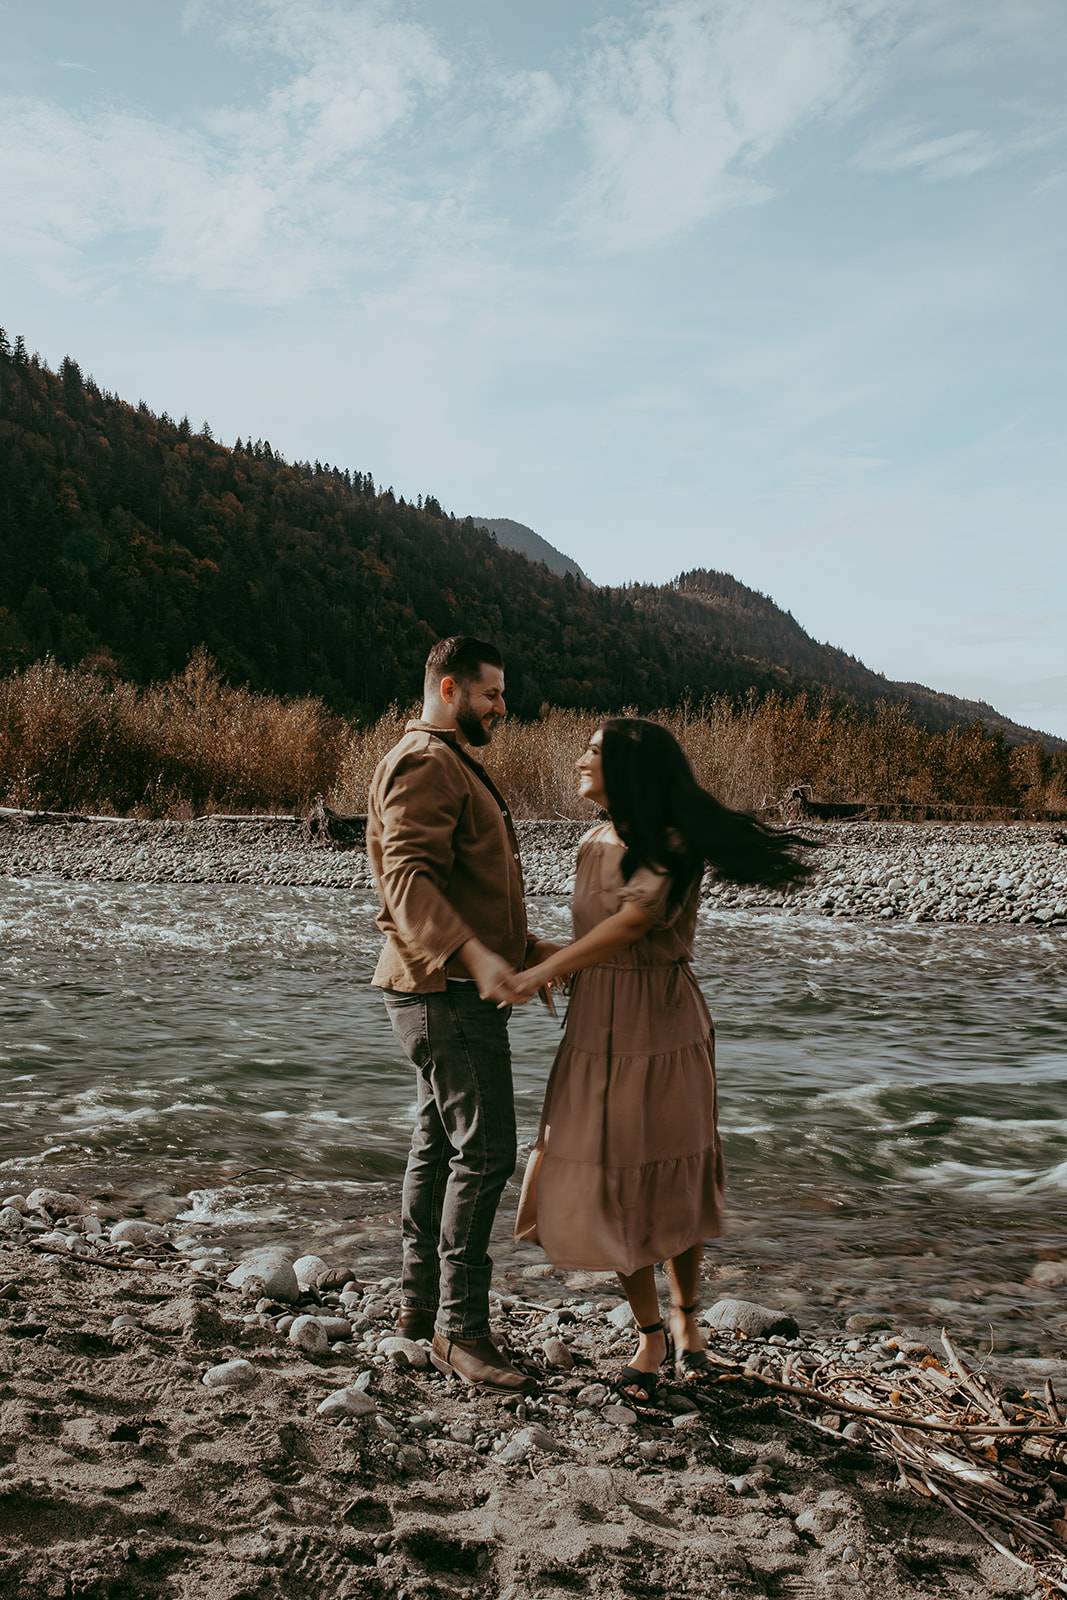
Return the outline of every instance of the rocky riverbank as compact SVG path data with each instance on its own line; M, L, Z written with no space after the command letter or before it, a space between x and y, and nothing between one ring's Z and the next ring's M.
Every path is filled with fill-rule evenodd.
M892 1460L877 1424L853 1414L913 1391L943 1413L958 1382L930 1346L884 1317L855 1316L845 1328L800 1328L787 1311L721 1300L707 1313L718 1382L668 1385L657 1407L638 1412L610 1391L610 1379L634 1345L629 1312L608 1274L558 1274L546 1263L530 1265L494 1299L494 1322L512 1355L537 1380L536 1396L520 1401L472 1391L433 1369L426 1346L394 1337L399 1287L351 1248L314 1254L260 1247L238 1259L211 1231L186 1220L189 1197L147 1192L125 1202L41 1189L6 1196L0 1219L0 1592L14 1600L81 1595L88 1600L319 1600L319 1596L547 1600L567 1594L724 1597L816 1594L829 1600L899 1600L949 1594L989 1597L1046 1593L1025 1549L1001 1553ZM809 1385L827 1372L845 1374L843 1407L784 1395L774 1384ZM1048 1519L1059 1515L1057 1489L1027 1489L1021 1466L1008 1493ZM1013 1415L1034 1377L1022 1368L994 1391Z
M1067 923L1067 830L1048 824L1002 825L852 822L803 824L804 833L820 845L816 877L803 891L786 897L707 881L704 897L710 906L786 905L836 916L979 924L998 922L1054 925ZM188 822L146 822L121 819L81 819L0 810L0 874L21 878L43 872L82 882L248 882L373 890L359 822L337 825L335 838L311 830L301 819L215 817ZM568 896L573 886L574 856L585 822L526 822L518 824L527 889L530 894Z

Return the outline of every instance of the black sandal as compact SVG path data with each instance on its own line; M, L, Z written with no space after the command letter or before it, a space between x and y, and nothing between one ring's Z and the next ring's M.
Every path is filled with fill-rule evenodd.
M660 1380L659 1373L655 1371L646 1372L627 1365L617 1375L612 1385L613 1389L625 1402L640 1408L654 1405ZM637 1329L638 1333L647 1335L664 1331L662 1320ZM664 1362L668 1362L673 1351L670 1334L666 1335L667 1349ZM634 1388L644 1391L645 1398L641 1399L627 1391Z
M685 1384L697 1382L711 1375L714 1370L704 1349L689 1351L678 1348L675 1354L674 1364L676 1381ZM689 1306L679 1306L672 1308L684 1316L689 1316L697 1309L698 1301Z

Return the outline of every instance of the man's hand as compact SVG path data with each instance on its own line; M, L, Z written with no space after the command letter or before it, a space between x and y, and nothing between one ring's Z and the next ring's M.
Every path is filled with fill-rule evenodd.
M524 970L510 976L501 987L500 1001L512 1005L523 1005L544 988L547 992L548 982L537 967Z
M477 986L480 998L510 1004L506 988L514 974L514 970L502 957L491 951L476 938L471 938L462 945L458 953Z

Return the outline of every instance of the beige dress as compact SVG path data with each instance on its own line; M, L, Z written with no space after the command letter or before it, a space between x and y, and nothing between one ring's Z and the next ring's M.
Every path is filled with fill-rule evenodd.
M556 1266L630 1273L665 1260L722 1231L724 1168L718 1135L713 1023L689 965L696 922L699 885L695 885L680 911L667 912L670 884L667 876L640 868L625 885L620 872L624 849L609 823L587 833L579 848L573 910L574 936L580 938L630 900L652 914L656 922L645 936L610 962L581 971L573 981L565 1034L550 1075L538 1138L526 1171L515 1229L517 1239L538 1242Z

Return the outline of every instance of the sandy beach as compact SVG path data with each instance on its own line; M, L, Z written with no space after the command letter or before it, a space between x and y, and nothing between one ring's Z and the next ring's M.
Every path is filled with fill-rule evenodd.
M539 1263L509 1275L494 1303L494 1321L509 1350L538 1380L537 1396L520 1402L473 1391L432 1369L425 1346L394 1340L397 1279L362 1277L358 1257L297 1259L275 1251L246 1260L243 1272L172 1241L183 1225L148 1222L168 1211L159 1196L122 1205L40 1190L14 1199L23 1226L0 1236L0 1515L4 1529L0 1593L18 1600L80 1595L93 1600L181 1596L185 1600L411 1596L529 1600L575 1594L653 1596L826 1596L833 1600L900 1600L945 1594L987 1597L1047 1593L1024 1550L1014 1561L922 1488L910 1485L861 1420L763 1387L755 1369L797 1382L832 1361L852 1371L867 1404L942 1366L930 1350L874 1317L800 1334L786 1311L770 1308L763 1335L711 1334L721 1382L667 1387L657 1408L636 1412L610 1392L609 1379L632 1345L628 1311L607 1275L559 1274ZM1019 1398L1020 1385L998 1383L999 1394Z

